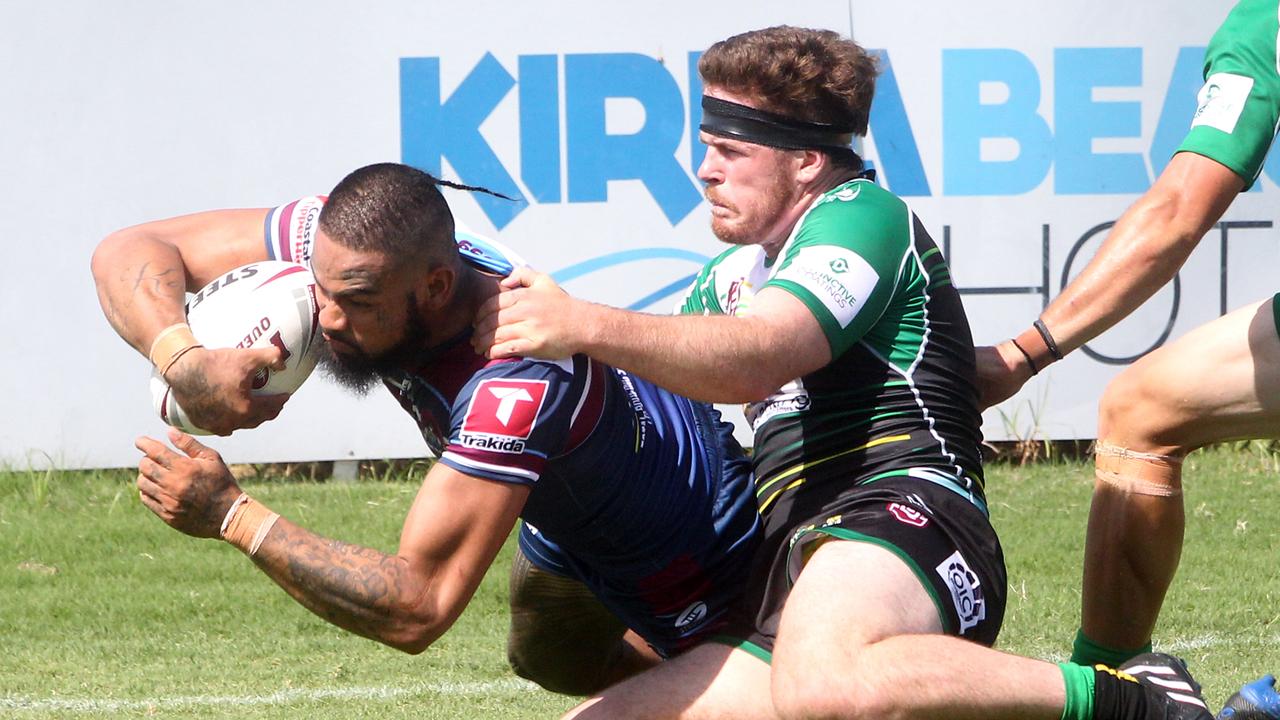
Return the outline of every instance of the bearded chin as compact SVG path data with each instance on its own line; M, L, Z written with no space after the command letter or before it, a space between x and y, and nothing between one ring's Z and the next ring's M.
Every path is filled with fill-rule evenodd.
M784 215L789 205L795 201L794 180L780 171L772 176L768 185L753 198L743 199L728 207L732 208L731 216L727 218L711 216L711 231L722 242L735 245L750 245L767 241L766 234L771 226ZM706 195L709 202L723 202L718 195L709 190Z
M360 354L349 355L336 352L330 343L324 341L320 347L319 366L322 372L340 386L359 396L367 395L386 375L418 364L427 342L428 332L424 322L415 310L412 297L410 296L403 337L393 347L375 356Z
M330 343L321 343L318 364L324 375L348 391L358 396L366 396L381 379L377 362L363 357L341 355L335 352Z
M721 241L729 244L738 245L751 244L753 240L750 233L745 231L741 225L735 225L718 218L713 218L711 224L712 233Z

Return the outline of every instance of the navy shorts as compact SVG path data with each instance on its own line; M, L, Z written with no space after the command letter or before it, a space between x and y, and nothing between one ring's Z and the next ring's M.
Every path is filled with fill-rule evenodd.
M520 524L519 547L534 567L584 583L609 611L647 641L661 656L671 657L713 636L724 628L730 609L740 602L760 543L762 527L756 508L750 462L732 437L732 425L698 421L708 467L719 468L714 499L706 516L684 517L685 523L700 523L699 532L689 532L689 528L671 528L672 543L607 566L579 559L527 523ZM684 482L684 478L672 478L672 482Z

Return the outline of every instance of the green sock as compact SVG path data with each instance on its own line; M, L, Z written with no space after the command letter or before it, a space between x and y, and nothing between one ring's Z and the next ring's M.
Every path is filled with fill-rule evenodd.
M1066 697L1061 720L1093 720L1095 689L1095 671L1090 667L1072 663L1062 663L1058 665L1063 675Z
M1152 647L1150 642L1139 648L1130 650L1124 650L1106 647L1098 644L1087 638L1081 628L1077 633L1073 646L1071 662L1081 665L1090 666L1097 664L1102 664L1113 668L1117 667L1133 657L1144 653L1151 652Z

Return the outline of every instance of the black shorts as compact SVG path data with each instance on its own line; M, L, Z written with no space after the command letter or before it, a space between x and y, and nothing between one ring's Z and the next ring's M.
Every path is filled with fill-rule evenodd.
M765 517L765 534L743 601L731 614L729 624L715 640L746 650L766 661L770 661L783 606L816 541L830 538L871 543L889 550L908 564L935 602L944 632L989 646L994 643L1002 623L1006 603L1007 581L1002 548L985 512L963 495L933 481L897 476L854 486L805 517Z

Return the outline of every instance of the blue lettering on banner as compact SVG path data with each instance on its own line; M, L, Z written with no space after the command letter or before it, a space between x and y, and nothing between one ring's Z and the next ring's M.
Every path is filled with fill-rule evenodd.
M635 181L641 184L669 223L678 225L702 200L696 173L706 151L698 139L701 87L696 68L700 52L687 53L683 68L669 67L664 61L636 53L542 54L517 56L515 76L488 52L447 96L442 92L440 57L401 58L400 67L402 160L438 175L446 158L463 183L482 185L517 199L513 202L477 194L474 199L497 228L504 228L532 204L607 202L613 181ZM1179 49L1149 146L1129 152L1094 152L1095 139L1142 139L1140 101L1094 100L1099 87L1141 92L1143 48L1054 48L1051 76L1019 50L1007 48L946 49L941 52L941 92L942 134L941 195L1022 195L1050 180L1054 194L1137 194L1149 187L1185 134L1201 80L1203 47ZM882 180L888 188L905 197L934 195L889 52L876 49L882 70L870 116L870 132ZM499 156L480 127L516 89L518 157ZM626 133L608 132L608 101L621 98L638 107L643 119L638 128ZM983 143L995 139L1016 150L1011 157L984 158ZM1052 119L1040 110L1046 81L1052 85ZM1280 173L1271 162L1265 170L1274 181ZM688 141L688 158L678 156L681 141ZM983 88L995 88L997 100L983 97ZM687 89L682 93L676 75L681 76Z
M1149 187L1145 162L1141 153L1093 153L1092 139L1103 137L1140 137L1142 108L1138 102L1095 102L1092 98L1094 87L1136 87L1142 84L1142 53L1140 48L1061 48L1054 51L1054 124L1056 135L1054 147L1055 177L1055 193L1062 194L1140 193Z
M874 137L880 160L879 171L887 188L902 196L931 196L930 189L890 58L886 51L877 50L881 71L869 120L870 134Z
M1200 47L1181 48L1177 56L1153 138L1150 152L1148 156L1153 173L1157 175L1162 172L1189 129L1190 121L1197 107L1197 94L1203 82L1202 68L1205 48Z
M475 198L491 221L501 229L525 208L526 201L502 162L480 132L480 124L487 118L515 84L515 80L491 54L487 53L447 100L441 101L439 58L403 58L400 64L402 156L405 163L439 176L443 159L447 158L464 183L480 184L519 200L515 203L478 193Z
M675 225L701 202L701 195L675 157L684 129L684 103L674 79L658 60L637 54L592 54L565 56L566 110L569 202L607 201L607 183L611 180L638 179L643 183L671 223ZM638 101L644 111L644 122L639 131L629 134L607 134L604 102L608 98L629 98Z
M689 134L690 168L696 173L705 156L706 146L699 141L699 127L701 123L701 102L702 90L701 77L696 69L702 52L691 52L688 57L687 69L688 95L690 99L688 106L688 124Z
M558 58L552 54L519 57L519 103L521 110L520 135L520 159L521 177L533 198L540 203L557 203L561 201L560 124L558 76Z
M1033 63L1022 53L1008 49L943 50L943 191L945 195L1013 195L1025 193L1037 187L1046 176L1052 162L1052 133L1047 122L1037 111L1041 95L1040 79ZM1019 148L1013 159L984 161L981 156L981 141L987 138L1012 140ZM1005 102L985 104L981 102L980 89L983 83L999 84L1008 91Z

